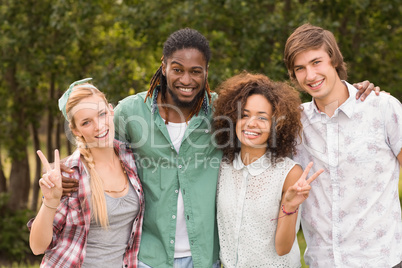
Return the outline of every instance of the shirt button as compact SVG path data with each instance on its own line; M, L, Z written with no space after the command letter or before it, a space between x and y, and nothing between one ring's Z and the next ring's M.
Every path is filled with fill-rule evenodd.
M173 244L174 242L174 240L171 240L170 243Z
M173 145L172 147L171 145L171 149L174 149Z
M172 215L172 219L176 219L176 216L174 215Z
M176 189L175 192L176 194L180 192Z
M181 169L182 167L182 165L179 165L178 168Z
M209 133L209 130L205 130L205 133Z

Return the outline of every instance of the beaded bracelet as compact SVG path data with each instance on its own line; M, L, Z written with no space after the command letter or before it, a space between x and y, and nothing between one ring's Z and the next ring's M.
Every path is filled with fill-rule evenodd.
M298 207L295 211L292 212L289 212L285 211L283 203L281 207L282 208L282 212L287 215L291 215L296 213L298 211Z
M48 208L52 209L56 209L59 207L52 207L48 205L44 202L44 195L42 198L42 203Z
M280 218L290 215L294 214L298 211L298 207L295 211L291 212L287 212L284 208L284 206L282 203L281 209L282 211L285 215L282 216L274 219L271 219L271 221L280 219Z

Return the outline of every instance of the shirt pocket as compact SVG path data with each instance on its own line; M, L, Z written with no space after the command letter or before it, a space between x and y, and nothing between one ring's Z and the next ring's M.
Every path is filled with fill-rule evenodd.
M79 198L74 197L70 197L68 201L68 211L66 219L66 224L69 225L85 225L85 222L84 217L82 213L81 205L79 199Z

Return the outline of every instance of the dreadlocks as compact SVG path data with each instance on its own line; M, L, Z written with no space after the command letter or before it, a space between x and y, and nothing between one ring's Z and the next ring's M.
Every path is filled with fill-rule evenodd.
M211 53L208 41L204 36L197 31L193 29L188 28L184 28L175 32L170 35L164 44L163 49L163 55L161 61L166 63L166 61L172 54L178 50L191 48L199 50L203 55L206 61L207 67L211 56ZM152 78L150 82L150 86L147 92L145 102L148 97L152 97L155 88L160 84L161 97L162 103L165 104L166 103L167 81L165 77L162 72L162 64L155 73ZM202 106L203 98L200 98L194 108L186 119L187 122L193 116L198 114ZM211 94L209 85L207 80L205 86L205 90L207 93L210 102L211 100ZM168 109L167 105L163 105L166 112L165 124L168 124Z

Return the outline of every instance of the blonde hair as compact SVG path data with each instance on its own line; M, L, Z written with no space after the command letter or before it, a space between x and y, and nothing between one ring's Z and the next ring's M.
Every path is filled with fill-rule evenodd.
M81 137L75 136L78 149L88 165L90 178L91 198L91 215L95 221L103 227L105 228L109 225L108 219L106 202L104 194L104 187L103 182L99 175L95 169L95 163L90 149L86 144L85 140ZM104 94L94 87L93 85L87 83L75 86L73 91L69 97L66 106L66 111L68 118L70 130L73 130L77 128L74 116L71 115L71 110L85 98L95 95L100 97L108 104L107 100Z

